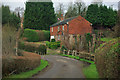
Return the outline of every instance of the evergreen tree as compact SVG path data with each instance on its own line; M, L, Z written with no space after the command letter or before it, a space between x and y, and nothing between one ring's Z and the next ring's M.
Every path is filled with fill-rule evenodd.
M10 12L9 6L2 6L2 24L5 24L9 22Z
M53 3L51 2L27 2L26 4L26 8L24 16L24 24L23 22L24 28L36 29L41 30L49 30L49 26L56 22L56 20L57 20L54 12Z
M5 25L3 24L8 24L8 23L13 26L17 28L20 26L19 22L20 24L20 19L21 18L17 17L17 15L15 15L15 14L10 12L9 6L2 6L2 24Z
M86 15L86 19L90 22L92 23L94 28L103 28L101 27L105 28L109 28L112 29L112 28L116 23L117 19L116 21L117 17L117 11L112 10L114 9L108 8L106 7L108 6L103 5L105 6L102 5L98 6L98 4L91 4L88 8Z

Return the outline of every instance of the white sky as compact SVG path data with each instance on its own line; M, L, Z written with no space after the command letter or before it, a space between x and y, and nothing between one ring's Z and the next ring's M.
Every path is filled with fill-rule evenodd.
M16 7L24 7L25 10L25 3L27 0L1 0L3 5L4 4L4 5L9 5L10 6L10 8L13 11ZM107 6L110 6L113 5L113 9L115 9L118 10L118 3L120 0L103 0L103 4L107 5ZM53 5L56 10L56 8L59 2L62 2L64 5L67 5L68 2L74 2L75 0L52 0L53 3L55 4ZM93 0L81 0L86 3L87 7ZM41 1L47 1L47 0L41 0ZM94 1L96 1L94 0ZM98 1L98 0L97 0ZM100 0L99 0L100 1ZM66 6L65 7L66 7Z

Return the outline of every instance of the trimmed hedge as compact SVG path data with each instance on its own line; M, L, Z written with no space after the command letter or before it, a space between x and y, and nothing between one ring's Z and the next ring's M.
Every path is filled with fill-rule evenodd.
M39 54L46 54L47 48L45 45L40 45L38 48Z
M37 32L35 30L29 29L25 29L24 32L23 37L26 37L27 39L27 41L32 42L38 42L39 41L39 37Z
M3 77L8 75L12 73L13 72L15 74L19 74L17 73L23 72L34 69L35 68L39 66L41 61L41 56L30 52L20 51L23 53L20 53L24 56L17 56L5 57L7 56L2 57L2 75ZM30 65L33 64L35 65Z
M119 44L117 39L114 39L110 41L106 43L105 43L99 47L96 51L96 58L95 56L96 60L96 66L98 71L101 78L120 78L119 74L120 68L119 69L120 65L120 61L119 57L120 53L120 48L119 50L120 42Z
M43 30L45 39L44 41L49 41L50 39L50 31Z
M33 44L29 42L25 42L21 41L20 43L19 41L18 48L19 49L24 50L30 52L34 52L41 55L44 54L46 54L47 48L45 45L39 44L41 45L35 44Z
M56 42L50 42L46 41L46 46L51 49L58 49L56 48L60 47L60 41Z
M26 39L25 40L30 42L34 42L45 41L49 41L50 39L50 31L42 30L37 30L29 29L25 29L24 32L23 37L23 41L25 37Z

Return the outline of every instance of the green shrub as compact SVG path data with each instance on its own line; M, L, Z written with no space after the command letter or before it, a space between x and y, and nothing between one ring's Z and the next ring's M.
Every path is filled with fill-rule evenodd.
M55 43L51 43L53 44L50 44L50 48L53 49L57 49L58 47L59 46Z
M89 46L90 48L89 43L90 41L91 43L91 47L92 45L93 36L89 33L87 33L86 35L85 33L86 40L88 51L89 53Z
M98 71L101 78L120 78L119 74L120 68L119 70L120 63L119 65L120 60L118 59L119 57L119 50L118 52L119 46L118 42L115 38L115 40L112 40L99 47L96 51L96 58L95 56L96 60L95 58L96 62L96 66Z
M46 54L47 48L45 45L40 45L38 48L39 54L42 54L40 55L45 54Z
M55 39L51 39L51 42L55 42Z
M41 45L37 46L36 44L32 44L27 42L28 43L20 42L19 41L18 47L19 49L24 50L30 52L35 52L41 54L46 54L47 47L45 45Z
M31 42L35 42L39 41L39 37L37 32L35 30L29 29L25 29L24 32L23 37L26 37L27 39L27 41Z
M60 47L60 41L58 42L50 42L46 41L46 46L51 49L58 49L56 48Z
M62 52L64 51L62 50L66 50L68 49L64 47L64 46L63 44L60 50Z
M49 49L50 47L50 42L48 41L46 41L46 45Z

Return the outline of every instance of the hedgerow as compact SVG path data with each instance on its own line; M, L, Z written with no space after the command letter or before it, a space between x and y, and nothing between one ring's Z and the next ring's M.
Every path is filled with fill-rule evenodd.
M120 69L119 68L120 64L119 61L120 63L119 56L119 46L120 44L119 44L117 39L114 39L102 45L97 49L95 53L96 53L96 58L95 56L96 60L96 66L98 71L101 78L120 78L119 73Z

